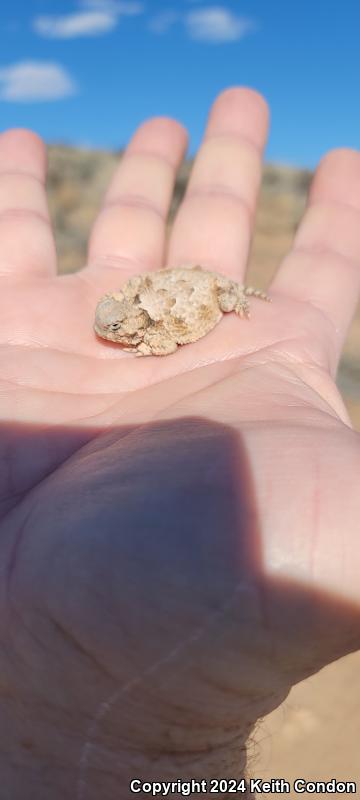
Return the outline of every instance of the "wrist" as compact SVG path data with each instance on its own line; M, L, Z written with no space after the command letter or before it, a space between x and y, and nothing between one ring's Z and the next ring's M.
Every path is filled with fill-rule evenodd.
M241 780L247 777L247 741L259 719L254 713L255 708L261 717L277 706L284 697L272 697L257 703L247 703L248 708L241 715L239 706L237 715L220 720L216 711L217 701L206 703L202 716L195 700L192 708L184 709L184 699L176 689L171 700L164 697L159 703L151 691L134 686L132 691L122 699L121 709L114 710L121 700L117 692L103 704L89 731L89 737L82 751L79 768L76 800L97 800L101 796L116 800L145 795L139 788L142 784L173 783L172 796L185 796L188 789L186 784L190 781L207 781L207 791L201 790L201 796L208 796L211 779ZM122 719L121 731L109 728L109 720ZM244 798L250 796L247 790L242 793ZM131 783L135 781L134 788L131 792Z
M83 770L78 780L76 800L96 800L100 797L106 797L110 800L124 800L132 796L152 796L148 786L161 784L160 797L167 791L174 797L196 795L196 784L200 784L201 796L210 796L210 780L228 781L233 780L245 782L246 766L246 743L253 726L247 729L240 729L228 732L222 744L212 745L211 737L203 738L202 748L175 749L170 737L168 744L161 749L155 746L150 749L122 748L110 752L99 744L88 749L89 761L88 769ZM226 796L221 790L220 796ZM190 795L191 783L193 787Z

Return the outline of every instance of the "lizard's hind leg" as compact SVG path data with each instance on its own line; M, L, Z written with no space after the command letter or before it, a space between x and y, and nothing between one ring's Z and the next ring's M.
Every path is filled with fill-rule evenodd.
M263 291L250 286L248 287L244 286L243 289L245 295L248 296L254 296L269 302L271 302L271 298Z

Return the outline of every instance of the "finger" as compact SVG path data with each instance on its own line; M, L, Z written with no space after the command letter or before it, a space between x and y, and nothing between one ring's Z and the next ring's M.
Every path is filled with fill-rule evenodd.
M268 107L263 97L253 90L239 87L228 88L218 96L211 108L203 142L196 157L183 201L180 206L172 228L166 262L171 266L194 262L229 275L237 279L242 279L245 272L253 228L257 197L261 181L262 155L268 128Z
M321 341L324 365L330 368L331 374L335 375L345 339L358 302L360 289L360 152L349 149L336 149L328 153L321 161L316 171L309 195L307 208L294 240L293 248L283 261L270 287L270 292L280 292L299 301L307 303L321 311L318 320L318 336Z
M8 275L20 277L32 275L45 276L56 273L56 249L51 224L45 188L47 161L46 147L42 139L34 131L15 127L0 134L0 275Z
M186 129L175 120L165 117L155 117L145 122L138 128L128 146L116 170L104 199L104 203L91 232L88 253L89 270L118 272L123 274L124 270L135 272L160 268L163 264L167 217L172 197L177 170L184 156L188 139ZM116 273L114 280L118 282L119 277Z

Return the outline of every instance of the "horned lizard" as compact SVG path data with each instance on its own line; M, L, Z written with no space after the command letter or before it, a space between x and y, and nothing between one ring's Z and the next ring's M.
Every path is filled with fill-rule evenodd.
M179 345L195 342L214 328L226 312L234 311L241 317L249 317L249 305L246 298L251 295L268 301L272 300L260 290L245 286L221 274L203 269L200 265L163 269L134 276L129 279L121 289L108 293L101 298L97 304L94 329L99 336L117 343L125 350L140 355L166 355L175 351Z

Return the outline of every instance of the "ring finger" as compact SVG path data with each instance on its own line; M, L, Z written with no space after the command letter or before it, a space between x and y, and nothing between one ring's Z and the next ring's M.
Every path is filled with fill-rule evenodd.
M165 117L155 117L144 122L135 132L112 178L102 206L91 232L88 250L88 266L84 269L85 274L93 273L110 287L110 283L118 284L120 273L122 277L143 271L160 268L163 264L167 215L171 201L176 174L187 145L187 133L185 128L175 120Z

